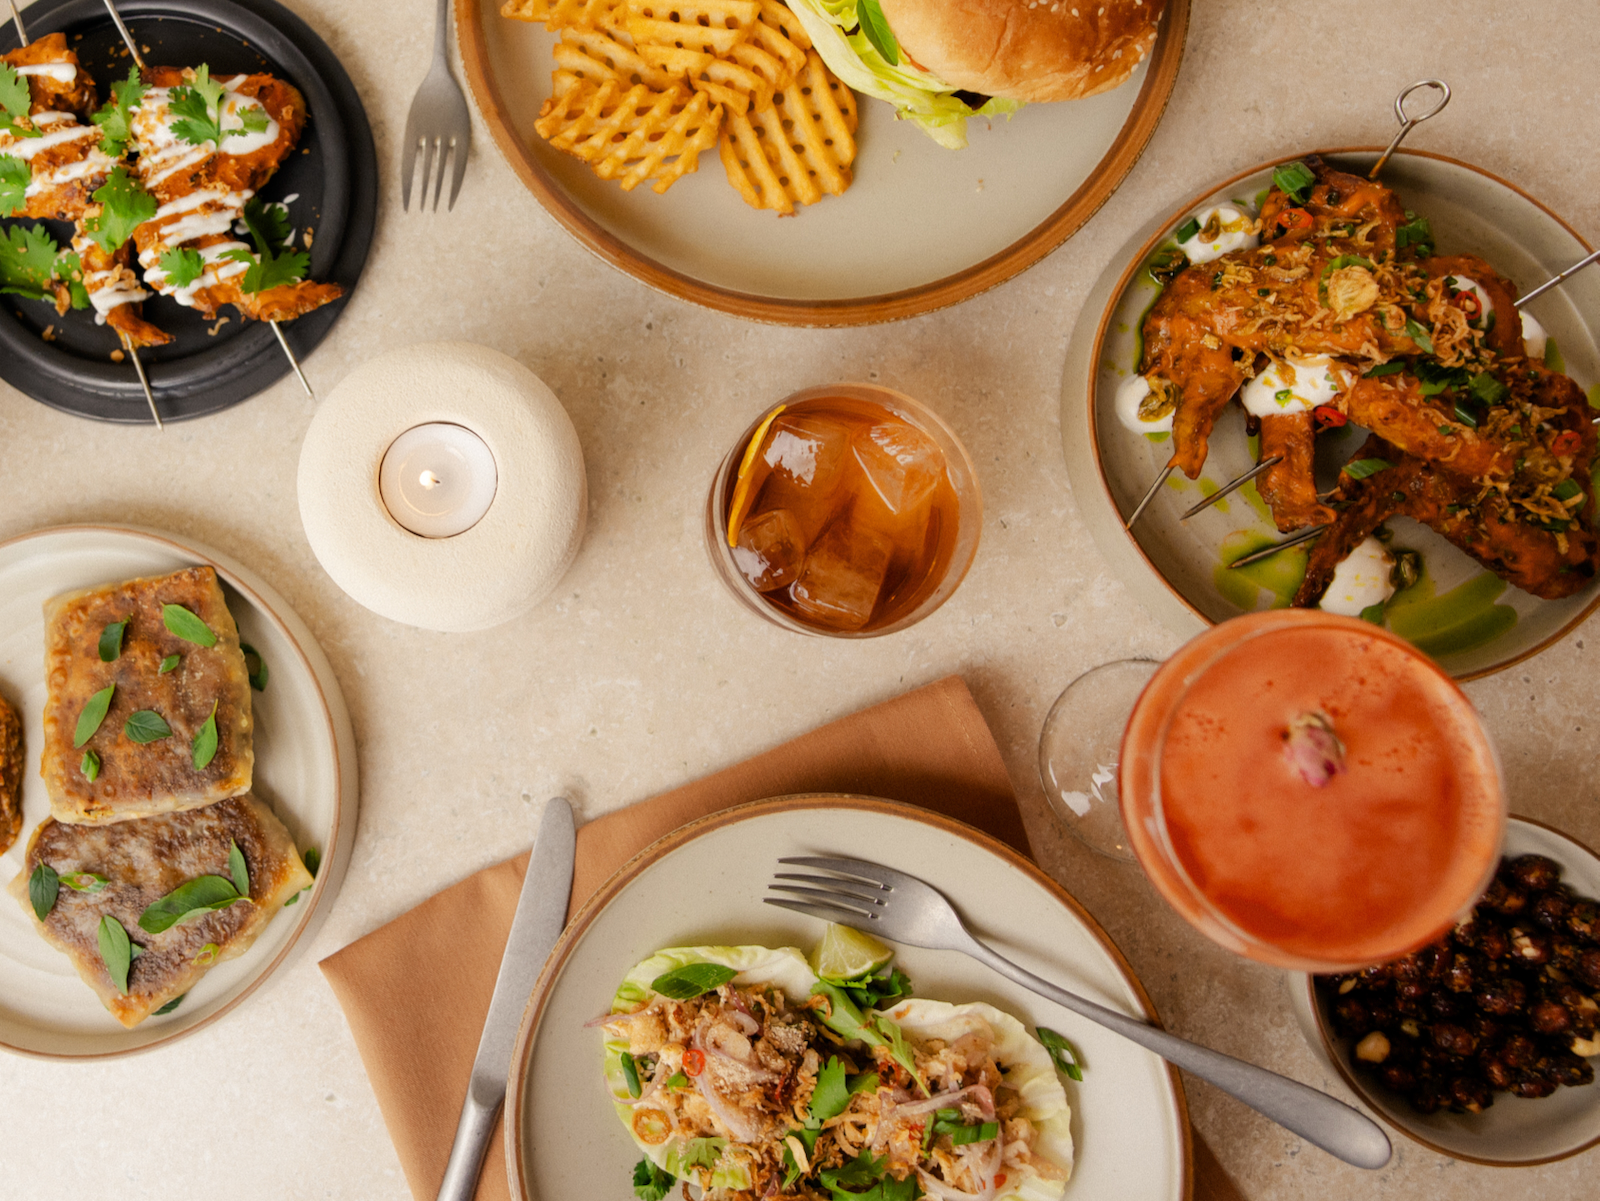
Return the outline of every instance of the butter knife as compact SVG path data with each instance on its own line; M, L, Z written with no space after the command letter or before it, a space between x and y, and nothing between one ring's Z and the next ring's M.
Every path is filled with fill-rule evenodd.
M523 1013L541 969L565 925L574 867L575 829L571 807L564 797L549 800L537 835L477 1051L452 1150L438 1195L438 1201L472 1201L497 1113L503 1105L513 1047Z

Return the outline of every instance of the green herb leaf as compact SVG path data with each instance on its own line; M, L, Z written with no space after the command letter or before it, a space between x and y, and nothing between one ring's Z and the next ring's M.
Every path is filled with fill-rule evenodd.
M260 133L267 130L269 123L269 118L265 108L259 105L255 105L239 110L238 114L242 123L242 129L238 131L227 130L225 136Z
M720 965L708 963L689 963L655 978L651 986L654 991L675 1000L687 1000L715 989L733 979L737 974L736 970Z
M127 79L111 83L112 99L92 116L91 121L102 129L100 150L115 159L123 156L131 136L131 112L137 107L148 90L140 77L136 66L130 66Z
M1380 458L1366 458L1351 461L1343 469L1344 474L1355 480L1363 480L1394 466L1391 462Z
M32 102L27 79L8 63L0 61L0 133L7 133L16 138L36 138L42 136L37 129L22 127L16 123L28 117Z
M79 715L74 735L74 749L81 748L98 730L108 712L116 684L112 684L93 695L85 704Z
M230 875L235 888L241 897L249 897L251 889L247 863L243 854L235 841L230 841L229 864Z
M162 661L158 669L158 674L166 674L175 669L180 664L180 657L177 653L166 656Z
M0 217L20 212L27 202L26 191L32 179L31 167L27 161L12 155L0 155Z
M953 1146L960 1146L994 1139L998 1133L998 1122L987 1122L978 1124L957 1124L937 1132L948 1135Z
M217 701L214 701L212 709L207 719L193 737L191 745L192 764L196 770L204 770L214 758L218 747L218 734L216 722ZM242 893L249 890L241 888Z
M98 642L98 657L104 662L113 662L120 656L122 644L128 620L107 625L103 630Z
M1446 424L1442 424L1437 427L1437 432L1444 436L1455 436L1456 432L1454 427Z
M112 981L123 995L128 995L128 973L136 953L126 930L115 917L107 914L101 918L98 930L98 942L101 955Z
M674 1073L664 1082L664 1087L672 1089L684 1089L690 1087L690 1080L683 1072L679 1071Z
M1435 353L1434 347L1429 330L1413 319L1407 318L1405 326L1406 335L1414 342L1423 353L1431 355Z
M169 286L176 288L184 288L191 284L203 274L206 268L205 260L199 251L192 248L183 247L166 250L160 257L159 264Z
M1048 1051L1058 1070L1075 1081L1082 1081L1083 1077L1077 1053L1070 1042L1062 1035L1050 1028L1038 1027L1036 1033L1040 1042Z
M898 66L900 59L900 49L896 38L882 12L878 0L857 0L857 14L860 31L890 66Z
M222 105L225 89L221 83L211 78L208 65L202 64L195 70L193 86L180 86L172 88L169 94L169 109L177 119L172 122L172 130L176 137L193 145L202 145L208 142L219 145L228 136L242 136L265 131L268 126L268 115L263 107L256 105L238 110L242 129L222 129Z
M1552 493L1558 500L1565 501L1582 495L1582 488L1575 479L1569 478L1561 481L1553 487Z
M1196 218L1191 217L1178 228L1174 235L1177 241L1181 243L1194 237L1200 230L1200 224Z
M49 864L40 862L29 876L29 899L34 912L40 922L44 921L55 905L59 892L59 876Z
M846 990L854 1002L862 1009L887 1008L903 997L911 995L912 990L909 978L897 968L889 973L875 976L865 975L848 980L834 981Z
M99 893L109 886L109 882L107 878L96 873L88 872L70 872L59 875L60 882L77 892L93 895Z
M263 205L258 199L253 198L244 206L243 219L259 251L259 257L243 249L229 250L221 258L250 264L239 285L242 291L252 294L302 281L309 266L309 254L304 252L276 251L288 235L287 219L277 207Z
M181 1003L186 998L186 993L180 995L152 1012L152 1016L159 1016L171 1013L176 1010Z
M101 759L93 749L85 750L80 762L80 772L91 782L96 780L101 768Z
M1400 360L1396 360L1377 365L1363 374L1363 378L1376 378L1400 373L1405 370L1406 364Z
M642 1089L637 1064L631 1053L623 1052L621 1056L621 1066L629 1096L636 1099L642 1095Z
M851 1094L846 1082L846 1070L842 1062L835 1056L830 1056L823 1068L818 1072L809 1110L811 1118L820 1124L836 1116L848 1107Z
M214 646L217 640L216 636L204 621L187 608L173 604L164 604L162 608L163 622L167 630L180 639L208 648Z
M1380 626L1385 625L1385 604L1379 602L1362 609L1359 615L1361 620Z
M1279 390L1274 393L1274 401L1281 407L1286 407L1295 398L1292 389L1285 388Z
M854 1186L870 1185L881 1179L885 1173L888 1156L874 1157L869 1150L864 1150L856 1158L835 1169L825 1169L818 1174L821 1182L831 1190L846 1190Z
M76 252L68 251L58 255L53 267L53 274L68 290L71 307L77 311L89 308L91 303L82 278L83 274L80 257Z
M676 1182L676 1178L672 1174L657 1166L649 1158L642 1158L635 1166L633 1173L633 1190L640 1201L663 1201Z
M124 726L124 734L134 742L143 745L168 737L172 734L171 728L161 715L152 710L139 710L130 715Z
M1315 175L1303 162L1297 161L1274 169L1272 177L1273 182L1284 195L1298 204L1304 204L1309 197L1311 189L1315 183Z
M1476 429L1479 423L1476 415L1461 402L1457 401L1454 406L1454 413L1457 420L1464 425Z
M926 1096L928 1089L917 1072L913 1055L909 1044L898 1025L882 1013L874 1013L871 1018L873 1025L886 1041L891 1057L911 1076Z
M1509 394L1510 389L1486 370L1472 376L1468 383L1469 389L1476 398L1487 406L1499 405Z
M317 875L321 860L320 852L316 846L307 848L302 857L306 869L314 879Z
M52 280L59 247L43 226L37 224L31 227L13 226L8 230L0 230L0 294L14 294L29 299L50 299L53 294Z
M140 927L151 934L160 933L171 927L248 898L240 893L232 881L217 875L204 875L186 882L146 908L138 919Z
M1396 250L1414 249L1418 257L1431 257L1434 253L1435 245L1431 227L1427 219L1417 216L1414 212L1406 211L1406 222L1398 227L1396 233Z
M112 254L124 245L137 227L155 216L158 202L121 164L112 170L105 183L93 193L92 199L101 206L101 213L83 219L83 230L107 255Z
M241 643L241 651L244 656L250 684L254 691L264 691L267 685L269 677L268 669L264 659L259 652L251 645ZM253 659L255 666L250 666Z

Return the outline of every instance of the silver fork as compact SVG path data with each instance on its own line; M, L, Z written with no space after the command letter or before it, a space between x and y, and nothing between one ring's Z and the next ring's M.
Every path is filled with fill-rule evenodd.
M945 896L923 881L889 867L849 858L789 857L778 862L836 873L825 876L778 872L775 879L797 881L815 888L774 882L772 890L808 898L765 897L765 903L849 926L895 942L929 949L961 951L1024 987L1132 1041L1227 1092L1274 1121L1350 1164L1374 1170L1388 1163L1393 1149L1381 1128L1358 1111L1304 1084L1198 1045L1066 991L1010 962L976 939Z
M452 210L463 180L471 137L470 115L464 95L450 71L448 51L448 0L438 0L434 56L428 73L416 93L407 120L402 161L402 207L408 211L418 147L425 149L419 209L427 207L429 185L433 185L433 208L435 212L443 184L447 159L454 154L448 209Z

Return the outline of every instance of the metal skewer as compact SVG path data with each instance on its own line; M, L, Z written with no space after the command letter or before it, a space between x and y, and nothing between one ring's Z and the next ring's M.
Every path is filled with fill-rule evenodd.
M1163 483L1169 478L1175 468L1175 464L1169 463L1153 482L1125 523L1125 529L1131 529L1150 503Z
M114 0L104 0L105 6L111 16L122 39L141 73L148 69L132 36L116 7ZM315 400L315 394L305 375L302 367L288 343L278 320L268 318L269 322L280 345L308 397Z
M1395 101L1395 112L1401 126L1389 145L1381 155L1369 173L1368 179L1376 180L1383 167L1412 129L1417 125L1435 116L1445 108L1451 97L1449 85L1442 80L1430 79L1417 82L1402 91ZM1442 93L1442 97L1433 108L1414 117L1407 115L1404 103L1410 94L1424 86Z
M1237 559L1228 565L1229 569L1241 567L1269 557L1283 550L1313 539L1329 527L1325 525L1315 525L1307 528L1278 543Z
M22 19L15 0L9 0L13 21L17 30L20 44L24 47L30 42Z
M1549 289L1555 287L1580 270L1600 260L1600 250L1590 254L1514 302L1514 307L1519 309L1530 301Z
M1186 520L1218 502L1282 460L1283 455L1272 455L1202 500L1180 516L1179 521Z

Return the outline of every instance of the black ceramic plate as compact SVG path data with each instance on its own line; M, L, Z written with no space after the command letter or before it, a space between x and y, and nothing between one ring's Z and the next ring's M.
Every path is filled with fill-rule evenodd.
M305 96L310 117L299 144L260 193L263 200L285 202L297 230L312 229L310 278L343 284L346 297L281 327L302 363L336 322L359 278L373 234L376 205L376 160L370 127L355 88L331 50L302 20L273 0L121 0L121 11L149 65L210 66L214 76L266 71L290 82ZM111 358L121 343L110 327L96 324L92 309L58 315L51 304L6 296L0 299L0 378L45 404L77 415L114 422L147 423L151 420L133 365ZM144 306L144 317L176 337L173 343L140 351L164 421L203 416L239 403L276 382L292 370L268 323L243 321L231 307L220 310L227 323L211 322L167 297L153 296ZM101 0L37 0L23 13L30 38L63 31L105 99L111 80L125 77L131 61ZM0 51L17 48L16 28L8 20L0 30ZM59 244L70 241L70 225L47 221Z

